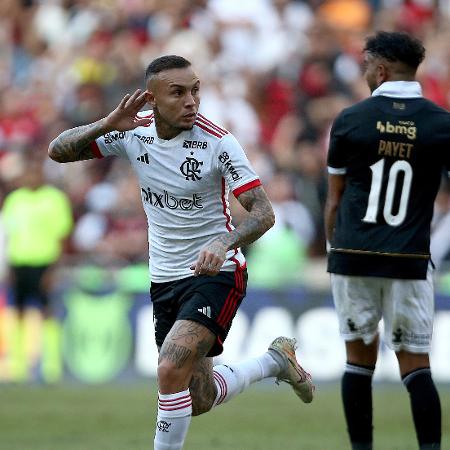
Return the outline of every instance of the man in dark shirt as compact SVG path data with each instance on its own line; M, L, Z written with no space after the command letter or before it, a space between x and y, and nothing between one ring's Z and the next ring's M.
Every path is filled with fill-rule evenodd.
M441 413L439 396L431 376L429 357L433 322L434 298L429 251L431 222L434 202L440 183L443 168L450 170L450 114L422 97L420 84L415 79L417 68L424 58L425 50L421 42L403 33L380 32L368 38L364 49L365 78L373 94L370 98L342 111L333 124L328 157L329 185L325 215L327 239L329 244L328 270L331 274L332 291L342 336L346 342L347 362L342 381L342 395L349 434L353 450L372 449L372 378L378 354L378 324L383 317L386 344L396 352L402 379L410 395L412 411L420 449L440 449L441 431Z

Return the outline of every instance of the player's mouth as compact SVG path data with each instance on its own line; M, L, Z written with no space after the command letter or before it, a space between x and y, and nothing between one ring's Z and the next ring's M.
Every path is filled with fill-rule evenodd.
M196 112L193 112L183 115L183 119L191 121L194 121L196 119L197 115L197 113Z

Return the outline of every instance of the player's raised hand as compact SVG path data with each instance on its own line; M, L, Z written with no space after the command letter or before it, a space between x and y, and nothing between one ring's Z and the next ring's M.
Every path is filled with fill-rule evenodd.
M226 258L226 253L227 249L225 244L219 238L206 245L200 252L196 263L189 268L194 271L194 276L203 275L201 274L207 275L214 276L218 274Z
M137 118L137 114L146 103L145 94L142 90L138 89L134 93L125 95L119 104L106 118L106 126L112 130L121 131L125 131L133 129L139 126L143 126L148 125L152 120L148 118L143 118L141 119Z

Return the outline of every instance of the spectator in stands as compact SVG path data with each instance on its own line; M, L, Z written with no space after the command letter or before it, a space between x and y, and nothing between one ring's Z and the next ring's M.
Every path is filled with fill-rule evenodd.
M249 247L248 251L249 271L253 286L272 288L281 288L285 286L298 284L303 281L302 273L308 257L308 248L315 235L315 226L309 210L299 201L295 199L293 182L290 176L283 172L277 172L269 181L266 186L267 193L273 207L276 218L276 222L273 228L266 233L263 237Z

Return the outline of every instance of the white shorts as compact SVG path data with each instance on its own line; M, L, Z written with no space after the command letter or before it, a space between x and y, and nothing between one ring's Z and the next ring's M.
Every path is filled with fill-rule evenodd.
M331 284L334 302L338 317L341 336L347 341L361 339L367 344L371 343L378 334L378 324L382 318L384 322L384 342L395 351L405 350L414 353L429 353L431 344L434 310L434 289L431 269L428 269L427 280L404 280L376 277L366 277L331 274Z

